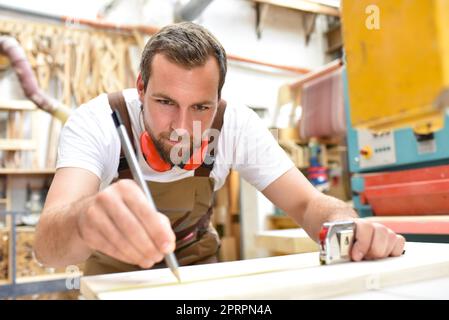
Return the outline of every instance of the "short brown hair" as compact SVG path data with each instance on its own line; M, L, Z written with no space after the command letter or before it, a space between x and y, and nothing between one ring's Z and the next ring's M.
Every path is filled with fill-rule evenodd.
M218 41L206 28L191 22L183 22L164 27L150 38L143 51L140 66L141 75L144 85L144 89L146 90L151 72L151 65L153 58L157 53L161 53L171 61L187 68L191 68L204 65L210 56L216 57L219 68L219 78L218 95L221 96L221 91L224 84L227 68L226 52L222 46Z

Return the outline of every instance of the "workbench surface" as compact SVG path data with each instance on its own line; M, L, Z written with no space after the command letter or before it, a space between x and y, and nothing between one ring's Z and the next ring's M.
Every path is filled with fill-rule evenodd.
M449 244L422 243L408 242L406 246L406 253L401 257L372 261L352 262L327 266L320 266L317 252L195 266L180 267L180 272L183 282L179 285L168 269L151 270L85 277L81 278L81 292L84 297L90 299L202 299L285 299L346 298L365 298L371 295L373 299L382 294L388 295L392 298L411 298L406 289L401 289L404 284L414 286L438 284L440 280L429 281L440 278L445 286L438 288L438 298L449 299ZM384 291L387 287L398 291ZM398 292L403 291L402 297Z

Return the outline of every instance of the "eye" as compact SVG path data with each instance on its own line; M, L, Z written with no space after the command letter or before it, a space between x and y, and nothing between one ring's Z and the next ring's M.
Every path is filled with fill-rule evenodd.
M173 102L169 100L163 99L158 99L157 102L163 105L173 105Z
M205 111L209 109L209 107L204 105L195 105L194 108L196 111Z

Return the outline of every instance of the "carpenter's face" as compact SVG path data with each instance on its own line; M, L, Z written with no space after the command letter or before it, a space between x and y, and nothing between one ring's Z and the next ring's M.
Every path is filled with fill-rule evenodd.
M174 145L181 141L180 137L176 138L176 134L172 134L174 130L183 136L182 141L188 141L193 147L193 141L198 142L201 137L197 137L198 129L195 129L195 138L193 127L199 125L201 134L211 126L218 106L219 67L215 58L211 56L203 66L196 67L189 69L169 61L163 54L156 54L153 59L150 76L146 91L144 91L144 86L140 74L137 80L137 85L139 96L144 108L143 117L146 130L151 136L163 158L169 157L170 151ZM185 138L188 133L189 141Z

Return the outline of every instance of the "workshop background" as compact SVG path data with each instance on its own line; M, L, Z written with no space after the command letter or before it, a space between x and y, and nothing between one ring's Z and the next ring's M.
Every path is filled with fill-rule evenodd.
M402 8L396 19L385 19L387 25L379 26L375 8L367 9L366 16L352 16L350 9L341 11L339 0L189 0L146 0L10 1L0 0L0 298L39 299L77 299L78 292L68 285L67 278L82 275L82 265L68 269L52 269L39 265L32 253L34 231L54 172L58 139L61 128L71 111L97 95L134 86L141 51L147 39L164 25L179 21L194 21L208 28L222 43L228 54L228 73L222 96L229 104L246 105L255 110L296 165L319 190L342 200L355 207L361 216L383 223L412 241L449 242L449 205L447 201L449 181L449 144L445 142L449 128L445 124L446 114L440 106L448 106L449 65L448 28L441 28L437 21L449 21L448 14L433 9L428 15L423 1L410 2L401 8L403 1L394 1L384 14ZM226 184L216 195L213 221L221 237L220 262L316 251L318 247L301 228L235 172L231 172ZM416 23L418 14L435 23ZM368 18L366 28L357 28L356 24ZM400 36L400 30L406 30L415 37ZM423 49L429 47L436 48L430 53ZM23 60L19 60L22 49L25 54ZM367 6L367 1L360 1L360 6Z

